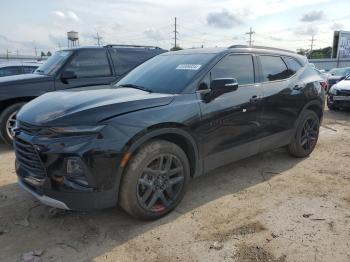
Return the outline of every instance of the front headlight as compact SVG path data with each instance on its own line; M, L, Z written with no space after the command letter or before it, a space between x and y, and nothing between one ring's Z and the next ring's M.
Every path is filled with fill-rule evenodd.
M98 133L106 126L102 125L98 125L100 126L82 126L64 127L54 127L50 128L50 131L59 134L87 134Z
M333 95L337 95L338 90L337 85L334 85L330 88L329 93Z

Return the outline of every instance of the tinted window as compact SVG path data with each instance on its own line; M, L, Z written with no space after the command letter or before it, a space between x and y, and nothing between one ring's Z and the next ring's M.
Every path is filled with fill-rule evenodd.
M260 56L260 60L262 68L263 80L264 81L272 81L284 79L289 77L291 73L289 73L286 65L281 58L282 57L274 56Z
M132 84L146 88L153 92L160 93L180 93L202 69L214 56L214 54L174 54L172 55L159 55L145 62L133 70L118 82L117 85L123 85Z
M96 77L109 76L111 75L111 71L110 67L105 50L81 50L75 54L73 58L65 68L66 71L74 71L78 78L85 77Z
M35 73L48 75L52 75L56 73L66 61L68 58L72 53L72 51L58 51L52 56L43 64L35 71Z
M290 57L286 57L284 58L288 66L289 72L290 70L290 75L294 75L302 66L294 59Z
M111 56L116 69L116 74L119 75L123 75L130 71L145 61L153 57L155 54L154 52L145 50L143 48L142 50L135 48L130 49L126 48L119 50L113 48L111 49L110 50Z
M0 77L5 76L16 75L21 74L20 69L21 68L14 66L10 66L12 67L6 67L0 68Z
M252 56L250 55L230 55L221 60L212 70L211 73L212 80L219 78L233 78L237 79L238 83L241 85L246 84L250 84L254 83L254 70Z
M23 73L26 74L33 73L35 71L37 67L31 66L23 66L22 69L23 69Z

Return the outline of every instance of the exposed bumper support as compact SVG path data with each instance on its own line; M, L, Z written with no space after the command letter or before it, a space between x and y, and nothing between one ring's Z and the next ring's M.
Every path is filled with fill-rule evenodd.
M42 203L48 206L61 209L70 210L65 203L62 202L52 198L48 197L44 195L40 195L35 192L28 187L19 179L18 182L19 186L32 195L36 198Z

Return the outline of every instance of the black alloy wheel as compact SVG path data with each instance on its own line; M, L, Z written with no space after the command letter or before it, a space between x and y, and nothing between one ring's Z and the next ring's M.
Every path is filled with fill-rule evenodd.
M186 188L190 178L190 165L186 153L177 145L171 142L164 140L151 140L140 147L129 160L126 168L122 175L122 179L119 190L119 205L128 213L137 218L145 220L150 220L159 218L165 215L175 208L180 202L185 194Z
M145 209L151 212L162 212L168 208L177 198L180 193L185 181L184 174L184 169L180 160L174 154L159 154L144 168L143 173L138 180L137 193L139 204Z

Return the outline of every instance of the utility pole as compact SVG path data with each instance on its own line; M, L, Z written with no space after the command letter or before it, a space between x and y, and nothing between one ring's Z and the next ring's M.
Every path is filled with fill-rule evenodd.
M245 33L245 34L249 35L249 42L248 40L249 46L252 46L252 43L255 41L252 41L252 35L256 33L253 31L252 32L252 27L250 27L250 31Z
M35 56L37 57L37 47L35 46L34 48L35 52Z
M314 44L314 42L316 39L315 40L313 35L310 41L311 41L310 49L310 53L309 58L311 58L313 50Z
M178 35L177 26L177 18L175 17L174 29L173 33L174 31L174 46L175 50L177 46L177 39L178 41L177 33Z
M101 41L103 37L99 36L98 32L96 33L96 37L93 38L97 40L97 45L100 46L100 41Z

